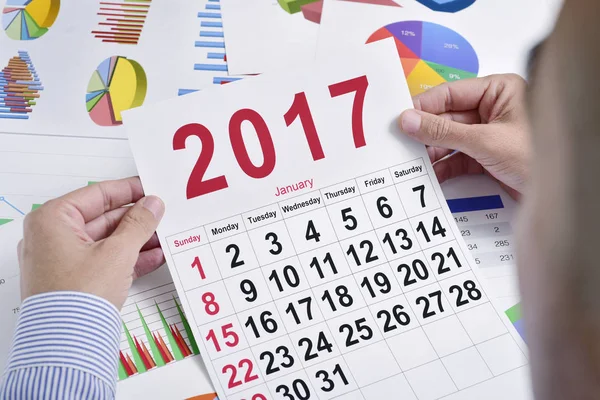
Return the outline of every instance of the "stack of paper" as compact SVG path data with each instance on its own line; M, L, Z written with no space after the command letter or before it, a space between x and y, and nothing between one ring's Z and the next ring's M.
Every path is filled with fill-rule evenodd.
M0 365L5 362L20 304L19 275L15 248L22 235L22 217L48 200L88 184L137 174L139 168L147 193L161 195L168 207L159 234L169 265L136 282L122 311L123 327L119 372L118 398L160 397L167 398L230 399L404 398L429 399L530 398L526 354L519 310L512 222L516 204L498 185L484 177L454 179L439 188L422 147L399 136L392 120L411 105L409 98L441 83L511 71L523 75L528 50L550 30L557 3L473 0L204 0L195 3L160 0L122 0L72 4L43 0L7 0L4 6L0 42L0 146L0 319ZM144 350L161 348L159 359ZM201 238L195 245L184 241L192 235Z

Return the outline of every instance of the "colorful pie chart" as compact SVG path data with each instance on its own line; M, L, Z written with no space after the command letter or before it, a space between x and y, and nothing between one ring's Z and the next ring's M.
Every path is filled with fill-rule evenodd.
M476 77L479 71L479 62L476 52L467 40L456 32L446 27L434 23L418 21L403 21L386 25L372 34L366 42L369 43L393 37L400 58L411 94L414 96L442 83Z
M416 0L420 3L434 11L454 13L462 10L474 4L476 0Z
M2 12L2 24L7 36L15 40L32 40L43 36L54 23L58 15L60 7L60 0L7 0Z
M88 84L86 98L86 105L90 118L97 124L101 126L113 126L122 124L121 112L142 105L146 96L147 86L147 81L145 72L141 65L135 61L119 56L113 56L103 61L93 73Z

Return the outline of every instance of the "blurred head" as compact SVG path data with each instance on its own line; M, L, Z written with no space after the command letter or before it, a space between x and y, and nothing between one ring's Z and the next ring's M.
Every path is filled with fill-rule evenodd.
M581 320L600 321L600 208L600 41L600 25L596 19L600 14L600 2L591 0L567 0L553 33L535 52L532 60L528 103L534 153L531 184L526 192L520 223L520 269L524 300L528 334L548 339L528 342L533 356L534 382L545 381L540 387L551 388L552 366L541 363L536 353L567 360L576 356L579 361L569 370L573 382L586 377L594 382L600 375L593 362L583 366L582 359L600 359L600 330L579 325ZM566 332L577 337L578 348L561 354L560 336ZM539 398L552 398L546 393L536 393ZM539 296L535 301L526 301L534 296Z

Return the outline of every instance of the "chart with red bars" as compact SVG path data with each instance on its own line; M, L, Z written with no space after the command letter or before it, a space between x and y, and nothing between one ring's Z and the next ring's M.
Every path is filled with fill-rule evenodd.
M98 24L98 28L92 32L95 38L99 39L103 42L115 43L131 45L137 45L143 30L144 24L147 17L152 0L113 0L111 1L100 1L98 15L102 19Z
M171 282L157 287L153 287L145 291L130 295L122 311L123 328L118 375L120 381L135 375L199 354L198 346L190 328L188 321L178 301L173 283Z
M37 99L41 96L39 92L43 90L42 84L33 65L28 53L25 51L19 51L17 56L12 57L8 62L8 65L0 71L0 119L29 119L29 115L36 104Z

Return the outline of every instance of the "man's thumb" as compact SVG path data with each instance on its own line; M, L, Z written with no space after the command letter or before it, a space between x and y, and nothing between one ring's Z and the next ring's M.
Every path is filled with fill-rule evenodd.
M421 111L411 109L403 112L400 117L399 124L402 131L409 136L426 145L461 151L468 154L475 150L473 147L477 141L477 135L475 135L470 125L459 123L446 118Z
M165 207L161 199L155 196L148 196L139 200L136 204L132 206L122 218L120 222L112 236L124 241L130 246L135 246L136 249L140 249L152 236L156 230L160 221L164 215Z

